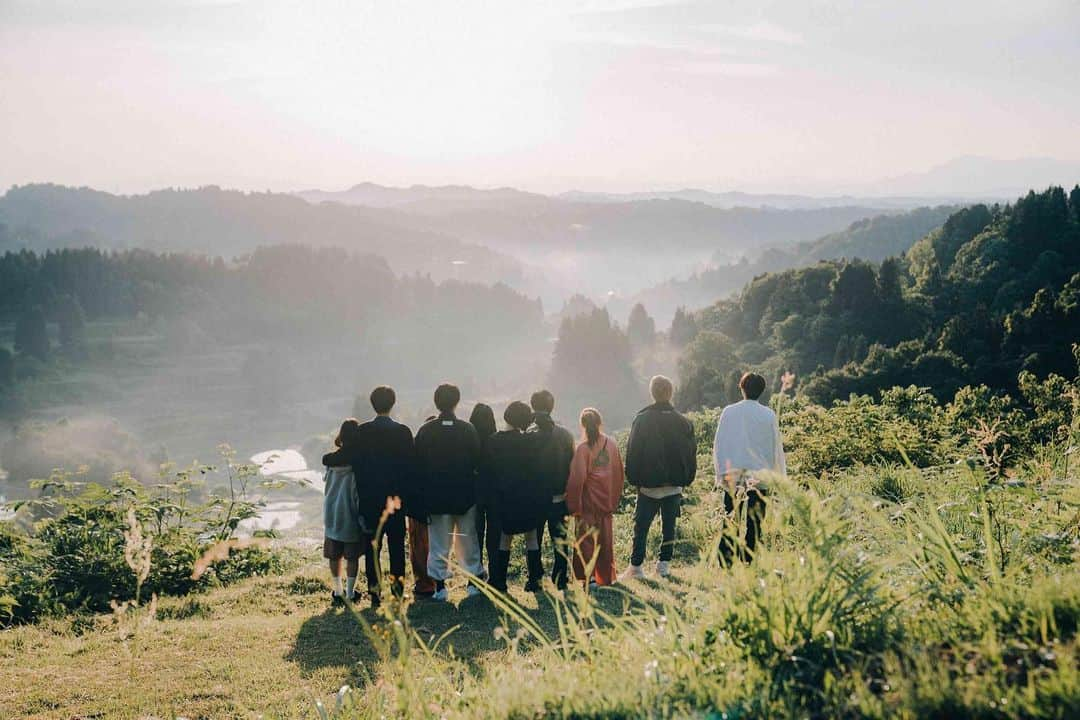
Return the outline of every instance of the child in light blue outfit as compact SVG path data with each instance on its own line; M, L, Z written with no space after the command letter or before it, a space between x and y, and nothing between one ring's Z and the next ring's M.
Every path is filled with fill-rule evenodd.
M360 504L354 470L351 466L327 467L325 475L324 504L324 537L323 556L328 560L333 581L332 604L340 604L346 600L353 603L356 599L355 587L359 566L359 558L363 553L365 529L360 510ZM355 444L358 435L359 423L356 419L350 418L344 421L335 440L335 447L343 449ZM342 558L346 565L346 581L343 589L341 572Z

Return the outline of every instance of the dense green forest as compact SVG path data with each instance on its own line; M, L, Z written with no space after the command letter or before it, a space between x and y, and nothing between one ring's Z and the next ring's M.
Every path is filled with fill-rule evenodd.
M924 386L946 399L964 384L983 384L999 390L1014 391L1020 370L1042 377L1052 372L1071 377L1076 372L1070 348L1080 337L1080 185L1067 194L1060 186L1029 194L1004 207L977 205L959 210L905 253L876 265L860 260L824 261L810 267L763 275L754 279L737 298L718 302L694 314L678 313L671 335L686 345L680 363L683 386L679 400L687 407L716 406L737 398L735 382L739 369L748 365L768 369L779 388L780 376L787 371L798 376L801 391L817 402L827 402L853 393L872 394L896 385Z
M112 349L107 337L93 344L86 339L87 321L126 320L152 329L169 352L179 356L210 346L240 346L246 343L272 343L317 369L334 365L334 356L321 363L311 354L328 345L338 346L340 362L360 362L352 371L354 382L361 371L390 367L406 368L425 364L428 354L441 348L443 362L452 368L456 360L539 336L544 323L541 303L500 284L486 285L448 280L437 283L427 276L395 276L383 259L339 250L291 246L265 247L231 261L205 256L157 253L143 250L64 249L39 254L27 250L0 255L0 322L15 324L10 347L0 337L0 397L9 409L18 402L18 383L32 378L57 361L75 367L90 361L108 362ZM274 375L274 364L284 360L281 353L262 352L251 358L250 375ZM374 352L379 347L399 349L399 357ZM364 351L360 360L353 360L352 348Z
M638 293L634 298L645 305L665 322L678 307L702 307L741 290L750 280L762 274L809 266L823 260L852 259L879 262L891 256L901 255L927 234L942 225L960 207L943 205L935 207L922 207L907 211L878 215L857 220L844 229L790 246L771 246L752 259L745 257L736 262L725 261L722 252L714 260L714 266L696 273L685 279L673 279Z

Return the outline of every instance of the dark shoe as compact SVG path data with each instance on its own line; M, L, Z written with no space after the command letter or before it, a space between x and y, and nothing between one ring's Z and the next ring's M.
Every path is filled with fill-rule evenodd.
M527 559L528 579L524 589L527 592L538 592L542 589L543 567L541 552L538 550L529 550L527 553Z
M510 551L499 550L496 556L492 561L490 586L501 592L506 593L507 589L506 577L510 560Z
M350 597L348 602L353 605L358 605L362 598L359 592L354 591Z
M377 592L369 592L370 605L372 609L378 609L381 605L381 598ZM359 597L358 593L355 597Z
M335 607L343 606L345 602L344 597L332 591L331 596L331 605Z

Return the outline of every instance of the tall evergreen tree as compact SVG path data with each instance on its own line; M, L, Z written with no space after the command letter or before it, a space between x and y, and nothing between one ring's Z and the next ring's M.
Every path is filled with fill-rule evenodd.
M15 351L26 355L31 356L43 361L48 359L50 352L50 345L45 316L40 307L34 306L25 310L18 318L15 329Z
M692 313L688 312L685 308L680 306L676 309L669 332L669 341L674 345L678 347L683 347L689 343L697 334L697 327L696 322Z
M76 298L66 295L59 300L57 310L57 319L59 327L59 337L61 348L70 355L80 355L84 353L86 347L85 316L82 307Z
M653 344L656 332L654 319L648 314L643 304L637 302L632 309L628 319L627 334L629 341L633 347L646 347Z

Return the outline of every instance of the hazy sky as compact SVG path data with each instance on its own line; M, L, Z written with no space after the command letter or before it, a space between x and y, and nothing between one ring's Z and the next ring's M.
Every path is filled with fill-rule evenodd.
M722 189L818 191L922 169L962 154L1080 160L1080 1L1060 0L922 2L830 1L653 2L552 0L311 2L180 0L0 0L0 190L14 183L52 181L131 193L157 187L211 184L252 189L342 188L357 182L507 184L544 191L574 188L620 190L694 186Z

